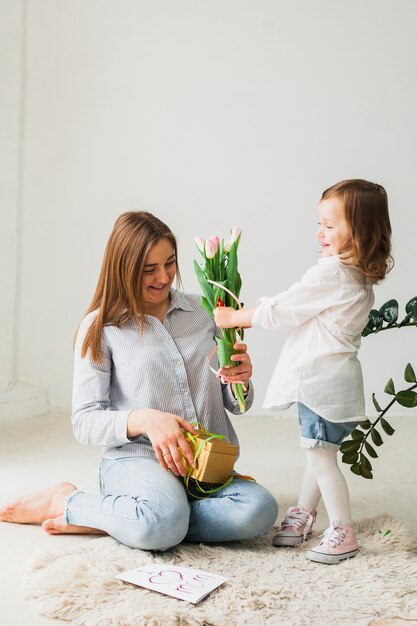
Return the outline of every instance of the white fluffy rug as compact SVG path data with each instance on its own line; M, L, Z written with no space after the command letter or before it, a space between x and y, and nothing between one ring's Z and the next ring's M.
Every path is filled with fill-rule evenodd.
M417 624L417 556L416 547L400 523L387 516L380 516L356 523L361 551L357 557L336 566L315 564L305 559L304 553L315 540L297 548L276 548L271 545L272 535L247 542L211 545L183 544L167 552L155 554L129 549L109 537L94 539L70 549L38 554L32 561L27 583L27 598L35 602L40 614L85 626L257 626L265 624L277 626L319 625L366 626L372 622L391 624L395 618L407 620L406 624ZM143 565L161 561L219 573L230 578L227 582L196 605L123 583L115 578L116 573Z

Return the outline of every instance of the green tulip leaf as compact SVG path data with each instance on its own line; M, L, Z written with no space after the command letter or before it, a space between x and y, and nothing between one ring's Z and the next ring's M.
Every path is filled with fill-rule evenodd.
M380 418L380 420L381 426L386 434L390 436L394 434L395 430L392 427L384 418Z
M216 341L218 345L218 349L217 354L220 366L221 367L225 367L223 366L230 365L234 366L237 364L231 360L231 356L237 352L233 349L233 344L225 340L215 336Z
M230 250L228 254L228 262L226 270L226 275L228 279L231 286L230 288L233 293L236 293L236 285L238 269L237 252L238 243L236 240L231 246Z
M365 448L368 454L373 458L378 458L378 455L376 451L371 445L370 443L366 441L365 444Z
M370 431L372 440L375 445L378 446L382 445L383 441L381 436L379 432L373 427L372 427Z
M207 281L205 274L197 262L198 261L194 261L194 267L197 278L205 298L210 308L212 318L213 316L213 312L215 305L213 298L213 289L211 285Z
M408 363L405 369L404 376L405 381L408 382L413 383L417 382L416 380L416 376L413 368L410 363Z
M213 309L210 305L205 297L201 297L200 303L203 309L212 317L213 317Z
M410 390L404 390L396 393L396 399L399 404L403 406L408 408L412 408L417 406L417 392Z
M378 412L381 412L382 410L377 400L376 401L375 393L373 393L372 396L373 403L375 407Z
M394 395L396 394L394 384L392 378L390 378L386 385L384 389L384 392L390 395Z

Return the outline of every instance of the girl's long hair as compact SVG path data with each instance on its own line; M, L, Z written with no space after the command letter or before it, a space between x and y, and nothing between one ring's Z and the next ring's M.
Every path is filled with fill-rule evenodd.
M388 209L387 193L381 185L360 179L342 180L323 192L321 200L334 197L339 199L345 211L345 215L351 231L351 237L347 250L342 251L341 259L357 267L374 283L380 282L392 268L394 263L391 253L391 227Z
M110 325L122 326L132 319L138 323L138 330L142 332L145 325L144 304L141 292L141 285L145 261L150 250L160 239L167 239L173 247L177 259L177 243L172 231L160 220L147 211L125 212L117 220L107 243L97 286L92 301L84 316L94 311L97 313L88 329L82 345L81 356L85 357L89 349L92 362L99 363L102 359L102 331L104 326ZM177 265L177 284L181 283Z

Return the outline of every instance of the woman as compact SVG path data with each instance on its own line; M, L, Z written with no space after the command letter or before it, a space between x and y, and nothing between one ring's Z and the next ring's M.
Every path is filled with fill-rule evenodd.
M21 523L40 523L49 534L70 533L108 534L130 547L151 550L165 550L183 541L216 542L246 539L263 534L271 528L277 516L277 505L271 494L259 484L237 478L228 486L203 499L196 499L187 494L182 478L186 474L178 449L193 463L193 455L185 440L184 431L195 432L192 422L199 421L208 431L224 435L234 444L238 443L236 434L225 411L240 413L229 383L233 380L248 382L247 407L252 403L253 391L249 381L253 368L245 344L235 344L240 353L232 357L239 363L232 370L220 370L229 382L224 384L209 371L207 358L213 348L216 328L210 316L200 307L198 296L183 294L171 287L177 272L177 242L169 227L147 212L128 212L119 217L109 238L96 291L76 335L72 419L75 436L82 444L106 447L100 467L101 495L84 493L68 482L35 495L23 498L0 509L0 520Z

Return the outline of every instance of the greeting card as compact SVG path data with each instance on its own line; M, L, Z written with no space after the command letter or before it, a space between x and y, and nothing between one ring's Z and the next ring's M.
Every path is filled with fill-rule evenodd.
M181 599L196 604L204 598L213 590L225 582L228 578L215 574L190 568L162 563L144 566L118 574L117 578L126 582Z

